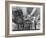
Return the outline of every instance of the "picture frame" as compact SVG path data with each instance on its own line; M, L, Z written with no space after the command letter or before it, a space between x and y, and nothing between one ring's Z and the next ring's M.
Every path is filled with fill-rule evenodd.
M20 2L20 1L7 1L5 2L5 35L6 37L19 37L19 36L35 36L35 35L45 35L45 3L35 3L35 2ZM40 29L42 29L41 31L40 30L38 31L38 30L30 31L30 30L28 31L27 29L26 31L23 32L22 30L20 31L20 30L17 30L17 32L15 32L14 33L10 31L9 29L11 29L12 24L10 24L11 22L10 22L10 19L12 21L11 18L12 18L12 16L10 17L10 14L12 15L14 11L14 10L16 10L16 8L18 9L21 9L24 8L25 9L26 8L26 9L29 11L29 9L27 9L27 7L30 8L32 7L33 10L36 7L36 8L39 8L40 7L41 10L41 13L40 13L42 16L41 17L42 17L42 20L41 21L43 22L41 23ZM14 7L15 9L13 9ZM10 13L10 11L12 12ZM21 4L19 5L19 4ZM35 5L33 6L33 5ZM18 4L18 5L17 4ZM12 7L13 6L13 7ZM16 8L15 7L16 7ZM11 10L12 9L12 10ZM25 11L25 10L24 10ZM43 14L43 15L42 14ZM43 23L43 24L42 24ZM11 25L11 26L10 25ZM32 27L31 27L32 28ZM25 30L25 29L24 29ZM15 31L16 31L16 30ZM22 31L22 32L21 31ZM23 33L23 34L22 34Z

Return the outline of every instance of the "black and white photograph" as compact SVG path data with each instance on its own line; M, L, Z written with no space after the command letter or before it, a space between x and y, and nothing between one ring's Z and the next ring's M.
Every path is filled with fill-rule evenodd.
M30 34L35 33L43 33L43 6L41 5L33 5L21 4L10 4L10 6L9 11L10 9L9 13L10 11L9 15L10 13L9 20L10 20L9 25L9 34L23 34L32 33Z
M40 8L30 7L16 7L18 6L14 7L13 5L12 10L12 31L20 31L33 30L40 30Z
M5 10L6 13L5 14L6 19L5 17L5 34L6 32L5 36L8 37L15 37L28 36L34 36L41 35L45 35L45 4L43 3L30 2L26 2L12 1L7 1L5 7L6 5Z
M6 17L5 15L6 19L6 24L5 28L7 28L5 30L6 34L5 35L6 37L13 36L13 37L16 36L14 37L23 36L31 36L40 35L44 35L45 33L45 14L44 10L45 12L45 7L44 3L40 3L28 2L19 2L15 1L17 2L13 1L11 2L6 2L6 9L5 7L6 11Z

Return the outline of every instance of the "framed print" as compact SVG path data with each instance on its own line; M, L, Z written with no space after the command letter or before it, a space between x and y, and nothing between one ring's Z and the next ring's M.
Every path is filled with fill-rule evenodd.
M15 36L27 36L40 35L44 35L45 33L45 4L43 3L38 3L30 2L26 2L12 1L8 1L4 4L6 4L5 11L6 11L5 16L6 20L5 18L6 22L5 20L6 23L4 24L6 24L5 29L6 33L5 31L6 35L5 33L6 37L11 36L9 37L13 36L17 37Z

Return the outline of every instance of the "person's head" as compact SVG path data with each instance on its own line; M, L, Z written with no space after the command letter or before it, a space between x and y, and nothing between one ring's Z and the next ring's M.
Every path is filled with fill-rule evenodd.
M16 10L15 12L15 16L22 16L23 12L22 14L22 10Z

